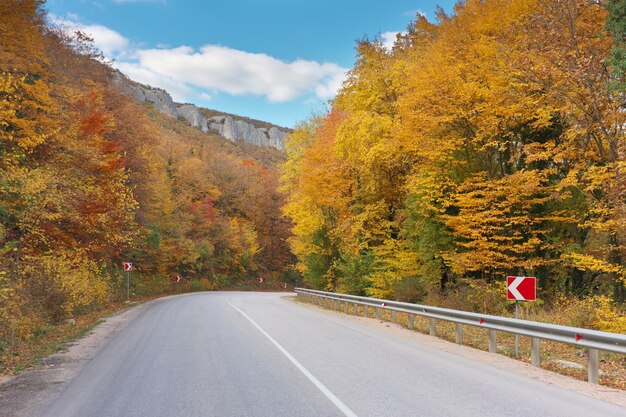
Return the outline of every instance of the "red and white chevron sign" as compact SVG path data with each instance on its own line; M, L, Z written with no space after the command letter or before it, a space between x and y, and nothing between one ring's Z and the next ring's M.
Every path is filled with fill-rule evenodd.
M536 277L525 277L507 276L507 300L530 301L536 300Z

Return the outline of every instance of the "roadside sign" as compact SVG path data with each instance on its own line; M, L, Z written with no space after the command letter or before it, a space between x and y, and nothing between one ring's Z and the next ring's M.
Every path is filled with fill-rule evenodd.
M531 301L536 300L536 277L525 277L507 276L507 300L522 301Z
M181 281L181 277L178 275L177 274L174 278L174 280L177 284L178 283Z
M126 282L127 302L131 301L130 300L130 273L132 270L132 263L128 262L124 262L123 264L123 268L126 273Z
M257 280L257 281L259 284L263 282L263 278L261 277L260 276Z

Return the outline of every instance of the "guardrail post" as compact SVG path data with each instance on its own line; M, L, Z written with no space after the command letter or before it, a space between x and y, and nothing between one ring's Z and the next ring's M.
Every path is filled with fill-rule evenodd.
M358 303L355 302L353 305L354 309L354 315L358 315Z
M363 317L368 317L368 307L369 306L365 305L363 307Z
M599 384L599 377L598 364L599 362L598 351L597 349L589 348L588 353L588 383Z
M462 344L463 342L463 325L459 323L456 323L456 337L455 337L457 345L458 344Z
M489 352L494 353L496 353L497 348L496 337L496 330L490 329L488 339L489 337Z
M381 312L379 307L376 307L375 309L376 315L376 319L380 320L381 318Z
M436 319L432 318L430 319L429 334L432 336L436 336Z
M415 315L410 313L408 314L407 325L408 329L413 329L414 327L414 323Z
M344 313L349 314L349 305L348 301L344 301Z
M397 321L397 316L396 311L392 310L391 313L391 321L392 323L396 323Z
M533 366L540 367L540 339L535 337L531 337L531 362Z

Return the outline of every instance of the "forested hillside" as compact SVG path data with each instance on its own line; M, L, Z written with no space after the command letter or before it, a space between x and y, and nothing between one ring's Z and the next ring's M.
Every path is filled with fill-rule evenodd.
M622 0L469 0L458 3L450 15L440 11L434 24L420 15L397 40L392 50L387 50L381 41L364 39L357 44L357 61L328 113L301 124L287 144L288 160L283 167L282 184L289 197L285 212L295 223L290 243L306 281L313 287L413 301L437 302L485 311L501 311L504 305L504 277L508 275L538 276L541 298L547 302L588 297L595 303L623 302L626 259L626 101L626 3Z
M112 71L83 35L72 37L46 26L42 0L2 0L0 8L0 351L13 347L40 331L44 323L61 321L126 297L122 261L134 262L130 291L138 295L174 292L172 274L183 276L182 289L208 289L231 288L255 282L258 274L278 280L291 256L286 241L290 226L281 213L282 198L277 192L276 164L285 157L277 150L232 143L218 136L209 135L160 114L149 105L136 102L112 81Z

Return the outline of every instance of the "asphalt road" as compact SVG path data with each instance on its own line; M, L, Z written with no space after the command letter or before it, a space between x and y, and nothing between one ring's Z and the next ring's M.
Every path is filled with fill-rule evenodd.
M339 315L295 303L282 293L200 293L165 299L150 306L113 338L67 387L46 413L46 417L129 417L248 416L252 417L309 416L448 416L487 417L522 416L605 417L626 415L624 408L497 369L489 365L418 345L408 339L392 335Z

